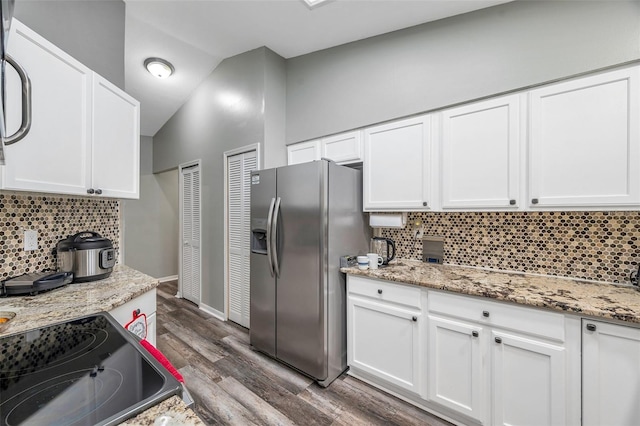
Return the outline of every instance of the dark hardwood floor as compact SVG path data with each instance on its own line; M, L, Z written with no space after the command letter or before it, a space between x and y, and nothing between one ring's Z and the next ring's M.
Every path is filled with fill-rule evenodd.
M344 374L327 388L322 388L306 377L251 349L249 342L248 330L233 323L219 321L185 300L176 298L177 282L162 283L158 288L157 313L157 346L182 374L186 384L196 403L195 410L206 424L267 425L421 425L444 426L448 423L368 385Z

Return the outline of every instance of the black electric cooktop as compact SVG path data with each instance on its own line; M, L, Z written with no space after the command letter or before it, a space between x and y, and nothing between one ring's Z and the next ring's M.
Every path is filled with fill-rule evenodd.
M173 395L181 395L182 385L144 349L135 338L123 328L106 312L75 320L0 338L0 425L110 425L119 423Z

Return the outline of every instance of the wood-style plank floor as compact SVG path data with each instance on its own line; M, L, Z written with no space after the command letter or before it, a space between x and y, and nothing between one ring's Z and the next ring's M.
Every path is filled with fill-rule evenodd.
M332 383L328 388L322 388L306 377L253 350L250 346L248 330L233 323L219 321L185 300L176 298L177 282L162 283L158 288L157 311L157 346L181 373L196 404L195 411L206 424L257 425L419 425L444 426L448 423L345 374Z

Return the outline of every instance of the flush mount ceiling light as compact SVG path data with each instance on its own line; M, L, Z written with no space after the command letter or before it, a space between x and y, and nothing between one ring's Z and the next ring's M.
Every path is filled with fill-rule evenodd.
M315 8L319 6L327 3L333 0L303 0L304 3L311 9Z
M168 77L174 72L174 68L171 63L163 59L159 58L148 58L144 61L144 65L148 72L155 77L163 79Z

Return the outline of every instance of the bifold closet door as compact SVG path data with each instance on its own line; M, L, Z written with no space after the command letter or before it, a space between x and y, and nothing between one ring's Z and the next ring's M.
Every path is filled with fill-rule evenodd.
M250 183L250 172L257 169L257 160L256 151L251 151L227 157L227 166L228 198L227 202L228 210L227 214L228 220L227 226L228 234L228 253L229 319L247 328L250 326Z
M199 162L180 166L180 185L181 195L180 200L181 222L181 246L180 279L180 290L182 297L195 303L200 304L201 282L201 171Z

